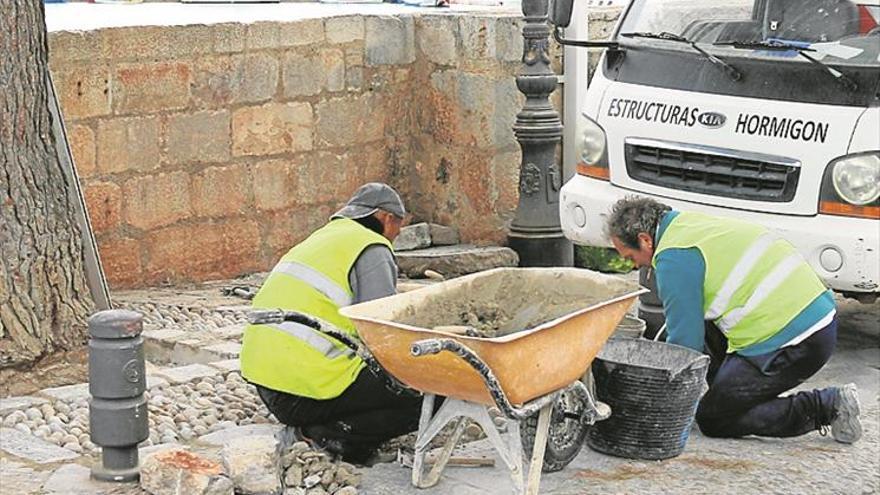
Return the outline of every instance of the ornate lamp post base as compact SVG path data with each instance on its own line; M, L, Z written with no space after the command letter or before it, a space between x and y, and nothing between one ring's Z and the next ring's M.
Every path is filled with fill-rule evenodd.
M521 266L571 266L573 262L573 246L563 235L559 219L559 191L562 180L560 168L556 161L556 149L562 138L562 126L559 114L549 101L549 96L557 87L557 77L551 70L548 49L550 29L547 23L547 12L548 0L521 0L525 23L523 30L524 44L523 65L516 79L518 89L526 96L526 103L517 115L514 132L522 150L518 205L508 238L509 246L519 254Z

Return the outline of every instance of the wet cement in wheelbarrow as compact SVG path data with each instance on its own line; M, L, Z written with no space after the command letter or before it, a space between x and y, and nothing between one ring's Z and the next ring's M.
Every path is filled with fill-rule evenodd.
M530 329L560 317L631 292L634 288L624 280L612 277L598 277L594 279L567 277L557 272L525 277L511 273L500 277L488 277L474 280L468 284L435 296L418 304L405 306L391 317L393 321L425 328L452 327L471 327L479 337L497 337Z

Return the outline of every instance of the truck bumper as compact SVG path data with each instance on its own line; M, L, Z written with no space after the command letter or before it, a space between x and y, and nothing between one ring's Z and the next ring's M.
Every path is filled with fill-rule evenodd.
M676 210L695 211L725 217L729 217L761 224L776 232L795 246L829 287L836 291L858 293L880 293L880 221L829 215L799 216L772 214L730 209L660 197L656 198ZM615 186L609 182L576 175L562 187L560 200L560 214L562 229L566 237L578 244L598 246L612 246L605 233L605 225L611 206L621 198L639 193Z

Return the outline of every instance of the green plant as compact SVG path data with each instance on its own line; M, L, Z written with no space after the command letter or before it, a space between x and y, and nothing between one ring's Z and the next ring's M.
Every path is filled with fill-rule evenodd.
M590 246L575 246L575 266L578 267L602 272L621 273L626 273L631 271L635 268L634 264L630 261L620 257L614 249L610 248Z

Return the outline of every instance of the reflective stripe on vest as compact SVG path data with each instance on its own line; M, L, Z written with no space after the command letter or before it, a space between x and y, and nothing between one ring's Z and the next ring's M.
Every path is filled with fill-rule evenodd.
M354 300L348 293L345 288L339 286L323 274L305 265L295 262L287 261L278 263L272 271L272 273L281 273L297 279L307 284L324 295L339 307L350 306Z
M759 260L763 257L777 237L771 233L767 232L754 241L744 253L725 280L714 298L705 314L705 319L712 321L718 319L729 305L732 298L737 289L739 289L749 273Z
M341 349L337 348L328 338L319 333L315 330L305 325L294 322L284 322L280 324L268 324L267 327L274 328L294 337L321 353L329 359L333 359L340 356L351 356L354 354L352 350L347 348Z
M796 269L805 261L799 253L795 252L786 258L780 263L767 275L763 279L750 296L745 305L735 308L722 318L716 321L719 328L726 333L735 326L748 314L752 311L760 304Z

